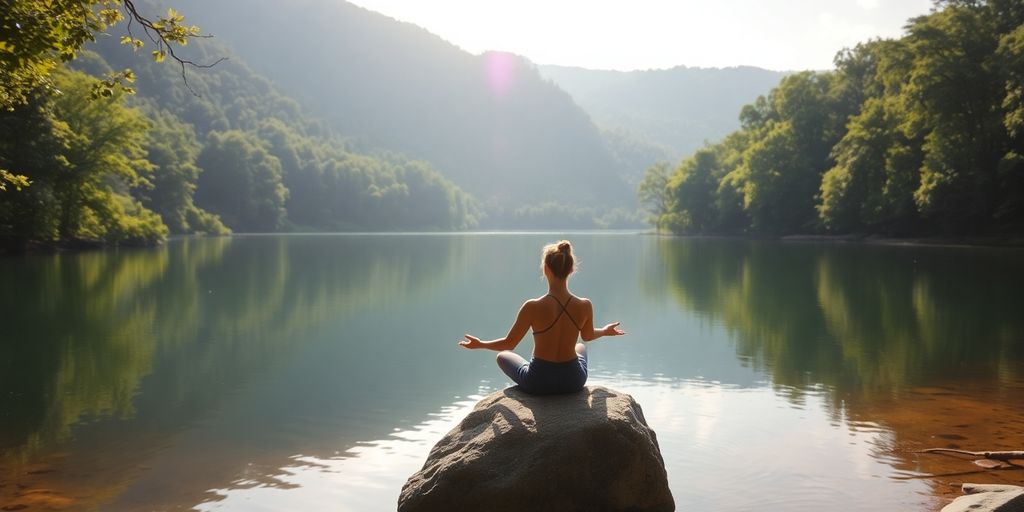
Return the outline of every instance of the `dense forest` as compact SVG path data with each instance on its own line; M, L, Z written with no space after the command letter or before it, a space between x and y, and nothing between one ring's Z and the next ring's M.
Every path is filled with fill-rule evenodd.
M677 233L874 233L888 235L1006 235L1024 230L1024 4L1017 0L938 0L930 14L909 20L903 38L867 41L837 54L835 71L798 73L786 77L768 94L741 108L741 128L719 142L700 149L674 169L665 164L650 167L638 192L658 227Z
M219 43L203 40L188 46L187 58L200 63L230 57L212 68L191 70L185 79L175 67L140 57L113 37L101 37L91 49L53 72L53 80L28 92L25 103L0 111L0 167L20 180L0 191L0 236L7 247L31 242L148 243L162 239L169 233L222 233L236 231L411 229L417 230L464 229L477 225L476 202L429 164L386 151L359 151L248 67ZM133 91L113 87L97 95L97 77L125 68Z

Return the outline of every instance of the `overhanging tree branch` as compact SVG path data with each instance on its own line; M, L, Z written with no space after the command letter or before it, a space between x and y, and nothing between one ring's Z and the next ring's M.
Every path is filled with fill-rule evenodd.
M146 36L156 47L152 54L154 59L159 62L168 56L178 63L182 80L188 90L195 96L200 96L192 87L188 81L187 66L203 69L211 68L228 59L223 56L211 63L198 63L192 60L181 57L175 50L174 44L184 46L191 38L209 38L213 35L199 33L198 27L181 25L184 18L172 9L168 11L167 17L160 17L155 20L142 15L135 5L133 0L121 0L122 11L128 20L127 28L128 38L122 38L122 44L131 44L136 51L143 46L142 41L136 38L132 30L132 24L137 23L141 26ZM110 89L119 84L121 80L133 81L134 76L123 72L103 82L103 86Z

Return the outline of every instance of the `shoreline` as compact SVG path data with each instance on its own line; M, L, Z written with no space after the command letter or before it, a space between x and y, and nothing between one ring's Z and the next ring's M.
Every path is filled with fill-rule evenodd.
M890 246L954 247L1024 248L1024 235L1002 236L981 236L959 237L948 236L892 237L871 234L836 235L795 234L791 235L691 235L667 233L647 232L646 234L670 238L714 239L730 240L773 241L792 243L811 243Z
M130 243L110 244L99 241L79 240L53 241L54 242L0 240L0 256L39 254L80 253L100 250L121 249L141 249L157 247L175 239L246 236L329 235L345 234L371 235L376 234L399 235L457 234L506 234L513 235L551 233L574 234L598 234L609 231L628 232L638 235L670 238L751 241L775 241L789 243L869 245L886 246L931 247L1024 248L1024 235L998 236L973 236L959 237L951 236L891 237L874 234L827 235L823 234L764 235L750 234L737 235L723 234L680 234L660 232L649 230L517 230L503 230L439 232L435 231L376 231L354 232L345 231L327 232L236 232L224 235L191 234L187 235L171 235L167 239L151 243Z
M879 235L789 235L780 237L783 241L798 242L819 242L898 246L970 247L1004 247L1019 248L1024 247L1024 236L1002 237L995 236L953 237L940 236L934 237L890 237Z
M12 241L6 240L0 241L0 256L30 255L43 254L73 254L107 250L132 249L141 249L158 247L166 243L166 239L149 243L108 243L101 241L75 239L77 240L45 241L30 240L26 241Z

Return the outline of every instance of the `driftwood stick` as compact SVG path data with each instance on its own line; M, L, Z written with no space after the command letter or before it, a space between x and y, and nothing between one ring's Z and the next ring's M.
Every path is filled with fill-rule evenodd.
M931 448L922 450L917 453L952 453L987 459L1004 461L1015 460L1015 459L1024 460L1024 451L972 451L944 448Z

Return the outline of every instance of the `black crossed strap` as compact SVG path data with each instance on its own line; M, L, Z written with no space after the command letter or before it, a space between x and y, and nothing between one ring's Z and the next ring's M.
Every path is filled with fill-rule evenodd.
M555 300L557 304L561 307L561 310L552 323L544 329L534 331L534 335L541 334L551 329L556 324L563 314L567 316L578 330L582 330L567 309L567 306L572 299L571 294L564 304L552 295L549 294L544 297L550 297Z

